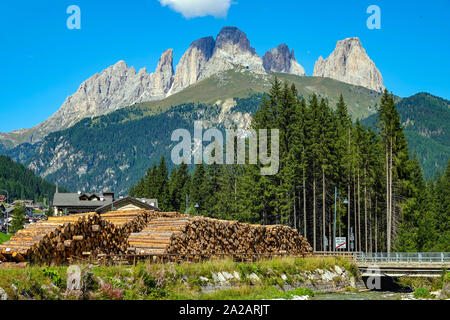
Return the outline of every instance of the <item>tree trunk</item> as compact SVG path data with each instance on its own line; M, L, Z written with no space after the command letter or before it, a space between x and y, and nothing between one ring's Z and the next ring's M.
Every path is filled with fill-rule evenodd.
M361 208L360 203L361 205L360 196L360 174L359 169L358 167L357 174L357 186L358 208L358 239L359 251L362 251L361 238Z
M389 181L390 194L389 198L390 204L389 202L390 210L390 249L392 249L392 242L393 234L395 237L395 233L393 233L395 223L394 220L393 203L393 190L392 186L393 180L393 138L391 134L390 147L390 163L389 167L390 171L389 174L390 183Z
M313 249L315 252L317 248L316 243L316 179L314 176L313 181Z
M375 231L374 229L375 237L375 252L378 252L378 235L377 237L378 229L378 222L377 218L378 202L377 195L375 195Z
M368 223L367 218L368 220L367 211L367 171L365 166L364 169L364 206L365 224L365 251L368 252Z
M297 229L297 221L296 204L296 193L294 190L293 199L294 215L294 229L298 230Z
M348 206L347 210L348 216L347 234L348 238L347 239L348 246L347 247L349 252L351 250L350 246L351 228L351 206L350 208L351 199L350 201L351 195L350 178L348 178L348 192L347 199L348 197L348 202L347 206Z
M325 170L326 169L322 168L322 239L323 243L324 251L326 251L325 243L326 231L326 187L325 174ZM331 248L331 238L329 238L328 244L328 248Z
M370 242L370 247L369 249L372 254L373 250L373 223L372 225L373 217L372 200L370 193L369 196L369 225L370 235L370 239L369 244Z
M354 191L353 189L354 206L353 204L354 212L354 250L357 251L358 251L358 241L357 234L358 236L357 227L357 210L356 191L356 180L354 176L353 187Z
M390 194L390 189L389 184L390 180L389 175L390 170L389 169L389 149L388 142L386 142L386 236L387 250L388 254L391 250L390 235L391 235L390 214L390 198L389 200Z
M306 216L307 211L306 206L306 183L305 170L303 167L303 210L304 228L304 237L307 238L307 214Z

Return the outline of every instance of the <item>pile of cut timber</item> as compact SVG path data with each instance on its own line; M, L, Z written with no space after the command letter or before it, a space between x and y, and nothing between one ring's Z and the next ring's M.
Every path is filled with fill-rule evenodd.
M131 233L141 231L151 219L162 216L175 216L175 213L164 213L142 210L133 211L116 211L100 215L96 213L89 213L58 217L51 217L47 220L28 225L25 229L19 231L7 242L0 245L0 261L8 261L17 262L30 261L40 263L48 263L61 264L74 257L82 257L88 255L95 256L99 254L120 254L126 252L128 238Z
M287 254L292 255L306 254L312 252L311 246L297 231L289 227L280 225L270 226L253 225L234 221L229 221L200 217L192 217L183 215L173 218L159 218L151 220L147 227L140 232L131 234L128 241L129 247L128 252L133 252L139 255L160 255L175 256L188 259L197 257L208 258L231 256L244 259L248 258Z
M101 214L101 219L103 246L94 252L97 254L101 253L112 254L126 253L127 247L127 241L131 233L140 232L151 220L160 217L175 217L180 214L173 212L163 212L143 210L125 210L123 211L115 211Z
M285 226L263 226L199 217L193 217L173 212L162 212L142 210L126 211L112 211L105 214L90 213L58 217L51 217L47 220L28 225L25 229L19 231L7 242L0 245L0 262L22 262L29 261L38 263L57 264L65 263L74 258L86 256L115 255L126 253L132 253L140 255L155 255L171 257L175 256L179 259L206 258L229 256L245 258L250 257L261 257L275 254L304 254L312 251L310 245L297 231Z
M27 261L63 263L69 256L76 255L82 255L83 251L91 250L98 246L100 240L100 236L98 232L100 229L100 217L95 213L82 214L60 217L51 217L46 221L30 224L24 229L20 230L7 242L0 245L0 259L3 261L13 261L22 262Z

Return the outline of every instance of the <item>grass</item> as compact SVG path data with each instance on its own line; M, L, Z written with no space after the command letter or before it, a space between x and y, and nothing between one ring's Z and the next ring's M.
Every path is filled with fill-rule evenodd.
M193 292L194 291L185 290L181 292L174 292L168 297L173 300L253 300L276 299L284 299L288 300L293 298L295 296L314 296L314 292L310 289L298 288L291 291L283 291L277 288L277 287L265 285L257 286L244 285L239 287L215 291L211 293Z
M254 94L268 92L271 87L272 75L265 76L252 74L251 72L238 69L223 72L220 76L217 75L201 81L191 86L180 92L160 101L147 102L131 106L129 110L138 109L142 111L144 115L152 115L167 110L173 106L190 102L208 104L214 104L218 101L224 101L230 98L243 98L248 97ZM314 93L329 100L330 107L334 108L341 93L343 94L348 106L350 113L354 119L358 118L362 119L367 117L375 112L375 107L379 102L380 94L365 88L352 85L328 78L316 77L301 77L277 72L276 76L282 81L288 81L289 84L294 83L300 94L307 98Z
M424 288L430 291L436 291L441 290L445 282L450 282L450 272L443 271L440 277L429 278L417 277L401 277L397 279L397 284L401 287L405 288L409 288L413 291L420 288Z
M5 234L0 232L0 244L5 242L9 241L9 239L13 236L11 235Z
M205 261L201 263L159 264L141 263L135 266L80 266L83 286L80 292L70 293L66 292L67 280L67 266L29 266L25 268L16 268L0 269L0 285L7 293L11 299L22 299L27 296L37 299L66 299L135 300L156 299L187 300L194 299L198 300L257 299L290 299L294 296L314 295L311 290L300 288L287 292L282 289L284 284L281 276L286 275L288 283L292 281L293 276L305 271L313 271L317 269L330 269L337 265L348 270L352 270L351 264L346 260L338 258L293 258L286 257L258 261L253 263L243 263L235 262L230 259ZM205 283L199 277L212 278L212 273L220 272L239 272L241 280L229 280L236 285L208 293L202 290ZM252 282L245 277L253 273L257 274L262 281Z
M429 290L423 287L418 287L420 288L415 289L414 294L414 298L418 299L419 298L428 298L430 297L430 293Z

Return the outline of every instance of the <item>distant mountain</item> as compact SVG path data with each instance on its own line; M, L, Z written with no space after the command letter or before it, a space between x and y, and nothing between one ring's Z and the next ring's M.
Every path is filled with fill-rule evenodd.
M267 72L286 73L301 76L306 76L305 71L303 67L299 64L295 58L294 50L290 51L288 46L286 44L282 44L277 47L267 52L266 53L263 58L263 63L264 67Z
M23 129L8 133L0 133L0 141L7 149L22 143L37 143L50 133L69 128L82 119L104 115L125 107L145 102L159 101L178 93L198 82L227 71L239 68L251 73L256 77L267 77L271 73L283 73L301 76L305 76L305 71L295 58L294 54L285 43L265 53L263 59L258 55L244 32L235 27L223 27L216 38L206 37L194 41L183 55L174 71L172 49L166 50L162 55L155 71L149 74L145 68L137 71L132 67L128 67L124 61L120 61L83 82L75 93L66 99L63 105L47 120L30 129ZM339 42L335 52L325 61L319 60L315 69L315 75L339 80L379 91L382 84L382 78L358 40L347 39Z
M450 157L450 101L432 95L427 93L419 93L401 100L397 104L397 106L408 142L410 153L416 153L427 178L431 178L435 175L437 171L444 172L445 168ZM378 115L373 115L362 121L365 124L372 127L376 127Z
M29 200L42 201L43 197L52 199L56 189L55 185L36 176L33 171L25 167L21 164L15 162L8 157L4 156L0 156L0 190L7 190L10 198L9 201L20 199L25 200Z
M91 119L87 118L65 130L52 133L36 144L22 144L7 152L10 156L24 164L41 176L71 190L90 191L101 191L109 189L123 194L142 177L148 167L164 153L169 160L172 144L170 140L172 132L179 128L193 129L193 120L200 119L217 128L247 128L254 113L262 102L263 93L269 90L272 76L254 73L244 68L221 72L163 100L143 103L121 109L109 114ZM278 77L296 85L300 94L307 98L315 93L328 99L331 107L335 106L342 92L353 117L365 117L373 113L380 98L380 94L368 89L347 84L327 78L302 77L279 72Z
M337 42L336 48L325 61L321 56L316 63L314 69L314 76L328 77L351 84L358 85L380 92L384 91L383 79L380 72L376 67L373 61L370 59L358 38L354 37L355 38L348 38Z

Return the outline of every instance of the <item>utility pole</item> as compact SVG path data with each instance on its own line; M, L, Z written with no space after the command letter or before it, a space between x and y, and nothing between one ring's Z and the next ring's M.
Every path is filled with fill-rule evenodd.
M334 242L333 240L334 246L333 251L336 251L336 219L337 203L337 186L335 186L335 197L334 214Z

